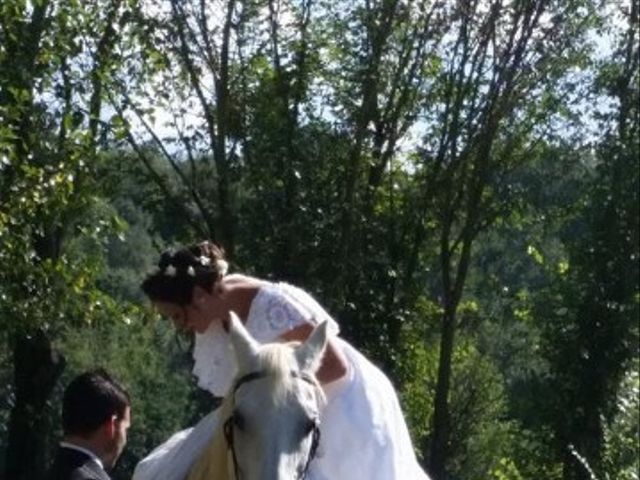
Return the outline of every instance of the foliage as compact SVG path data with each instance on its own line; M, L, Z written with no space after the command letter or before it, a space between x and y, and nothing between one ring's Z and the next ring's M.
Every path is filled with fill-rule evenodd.
M421 447L428 437L431 429L431 407L435 385L437 362L437 349L432 347L433 340L429 334L429 329L423 325L434 324L441 310L436 305L422 298L416 305L414 321L406 324L402 332L401 346L396 355L397 361L396 370L397 383L401 386L400 393L401 403L406 416L417 453L420 457Z
M451 442L452 455L448 469L457 478L481 479L511 475L505 478L517 478L520 474L517 466L525 460L521 437L527 433L516 422L507 418L507 400L501 376L489 357L481 354L474 346L471 338L464 338L458 342L454 355L454 371L452 379L451 396L452 427ZM428 325L435 325L441 312L439 306L423 300L416 305L414 321L405 325L402 334L402 348L396 353L400 363L396 368L398 379L402 383L401 399L419 455L423 448L418 446L429 443L432 433L432 404L436 387L438 356L436 340Z
M631 28L639 7L635 2L627 14L629 30L622 32L619 45L614 51L601 79L608 88L605 93L618 101L618 106L599 119L603 133L595 149L593 177L585 189L574 222L564 229L562 239L568 254L566 272L552 275L552 290L541 298L540 314L545 319L546 355L552 365L551 389L555 394L554 410L565 410L573 413L563 418L556 415L554 428L559 449L569 448L577 454L564 459L567 478L587 478L589 468L598 476L604 476L603 458L605 425L613 419L620 381L638 356L638 308L639 262L639 196L640 184L638 140L638 76L637 63L638 39ZM616 68L617 76L610 76L612 63Z
M100 237L100 232L111 225L111 218L94 218L92 224L82 223L82 212L100 202L92 195L91 166L99 134L97 120L100 113L101 91L108 76L105 72L113 67L112 40L123 2L67 2L45 1L35 3L9 0L3 3L1 11L0 50L0 159L0 183L4 199L0 207L0 258L2 274L2 326L13 333L42 328L51 329L66 315L65 310L73 312L74 296L62 305L67 290L81 297L97 267L90 257L82 258L64 255L64 239L69 236ZM79 297L77 317L83 318L81 304L86 300Z
M188 363L164 324L155 322L143 303L138 283L164 246L210 237L225 244L233 269L297 283L314 293L341 324L343 335L389 373L400 393L418 455L439 477L571 480L584 477L586 463L598 478L633 478L637 448L637 410L638 222L638 2L545 2L406 0L335 1L143 0L32 1L4 0L0 6L0 303L1 359L0 425L7 425L15 405L11 349L17 337L43 329L69 359L63 383L78 371L101 363L121 377L134 393L134 422L130 444L117 473L125 479L137 458L204 408L186 374ZM60 384L43 414L54 418ZM612 47L602 55L593 48L596 37ZM88 346L104 344L103 358ZM56 432L46 432L50 448Z
M635 361L635 366L629 370L623 379L618 394L616 410L612 420L606 425L604 435L605 442L603 464L604 477L608 479L631 480L637 480L640 473L640 434L639 430L640 420L640 385L638 369L638 363Z

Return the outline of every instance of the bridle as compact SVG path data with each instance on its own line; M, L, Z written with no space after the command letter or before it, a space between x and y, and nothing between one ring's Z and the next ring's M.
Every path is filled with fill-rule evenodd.
M240 471L235 449L233 429L234 414L231 414L226 420L223 426L227 446L232 455L234 467L235 480L240 480ZM312 428L312 442L308 457L304 469L298 474L298 480L302 480L306 478L311 462L316 454L320 439L320 431L319 424L317 421ZM267 377L268 373L263 370L248 373L240 377L234 384L231 395L234 396L239 387L244 384L252 381ZM318 384L312 376L302 372L292 370L290 373L292 377L302 380L318 388Z
M235 480L240 480L239 464L238 462L234 444L233 425L234 415L232 413L224 423L224 433L228 448L231 452L234 465ZM303 480L307 475L311 462L316 454L320 438L320 434L319 423L315 423L312 428L312 443L304 469L299 474L298 479ZM253 371L239 378L235 383L232 392L232 397L241 385L259 379L269 376L266 371ZM310 375L296 371L291 371L291 376L302 380L318 388L318 384Z

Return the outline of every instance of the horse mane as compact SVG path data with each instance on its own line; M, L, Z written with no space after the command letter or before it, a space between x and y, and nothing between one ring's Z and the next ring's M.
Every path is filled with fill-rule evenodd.
M291 373L298 369L296 360L294 354L294 349L301 343L296 341L283 343L272 343L263 345L258 354L258 370L265 371L270 382L272 398L278 403L283 402L291 392L293 383L297 380ZM317 390L320 394L318 399L320 403L324 403L324 396L322 390L314 375L313 380L316 384Z
M258 369L267 373L272 397L277 403L286 399L287 393L290 390L292 382L291 370L295 368L296 363L294 355L293 345L286 343L272 343L263 345L258 354Z

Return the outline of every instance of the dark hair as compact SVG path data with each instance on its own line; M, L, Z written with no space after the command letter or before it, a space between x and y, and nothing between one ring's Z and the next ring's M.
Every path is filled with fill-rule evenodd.
M178 250L171 249L162 253L158 265L158 270L145 278L140 287L152 301L161 301L183 305L187 305L192 301L194 287L197 285L210 291L214 283L226 273L226 262L224 258L224 250L213 242L206 241L191 245Z
M66 388L63 399L62 418L64 434L76 434L85 435L95 431L115 414L119 420L124 416L126 408L130 406L130 398L125 389L119 384L105 371L100 369L83 373L74 378Z

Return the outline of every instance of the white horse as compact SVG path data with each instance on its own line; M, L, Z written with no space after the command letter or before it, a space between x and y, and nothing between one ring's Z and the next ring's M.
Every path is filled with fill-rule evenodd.
M304 478L315 455L319 440L320 411L324 403L322 390L314 375L319 366L327 341L327 322L318 325L304 343L281 343L259 344L247 331L237 316L232 313L229 326L230 337L237 359L239 373L227 400L226 417L219 419L223 423L226 442L236 480L295 480Z

